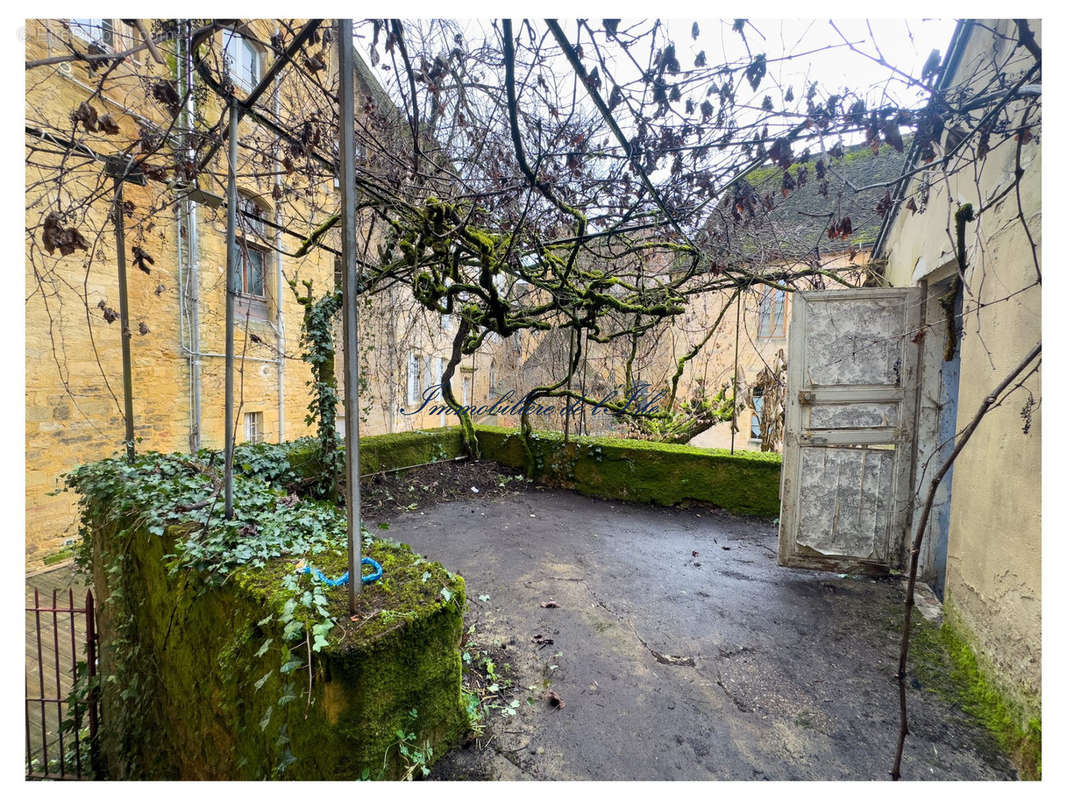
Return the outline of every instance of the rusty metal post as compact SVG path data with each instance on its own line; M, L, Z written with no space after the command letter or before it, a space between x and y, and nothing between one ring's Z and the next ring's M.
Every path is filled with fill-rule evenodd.
M77 673L78 655L76 633L76 612L73 588L68 588L68 606L70 613L70 627L71 663L72 674L77 681ZM75 716L73 725L74 731L74 749L76 776L79 781L82 777L81 748L80 734L82 717L75 704L74 712Z
M344 385L348 555L349 580L348 585L349 610L353 614L362 585L359 463L358 342L357 290L358 284L356 236L357 232L354 127L355 121L353 28L351 19L338 20L339 109L340 113L340 179L342 214L343 316L343 373Z
M88 695L88 702L90 763L95 780L102 779L105 775L99 744L99 717L100 687L96 685L97 669L97 637L95 619L95 604L91 589L87 590L85 603L86 623L87 672L90 689Z
M41 700L39 704L40 708L42 736L42 756L41 761L45 777L49 776L48 767L48 749L46 705L44 700L46 696L44 678L44 669L40 615L40 602L39 591L35 586L34 591L34 611L36 635L36 647L40 696Z

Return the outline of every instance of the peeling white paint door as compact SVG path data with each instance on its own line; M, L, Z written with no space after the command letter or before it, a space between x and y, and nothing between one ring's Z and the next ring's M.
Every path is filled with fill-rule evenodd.
M916 288L869 289L796 293L790 327L778 559L780 565L846 572L880 572L902 566L904 537L910 516L912 459L919 347L914 340L920 324L920 290Z

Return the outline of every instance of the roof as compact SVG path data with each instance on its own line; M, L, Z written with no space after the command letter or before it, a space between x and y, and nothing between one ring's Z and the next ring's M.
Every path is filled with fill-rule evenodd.
M876 154L867 144L846 147L836 157L827 152L813 155L784 169L774 166L763 167L751 172L735 184L716 210L716 217L708 232L712 248L718 245L725 259L761 260L804 259L813 255L871 248L877 239L883 218L879 205L892 182L899 178L905 161L905 154L883 144ZM845 236L832 235L831 226L845 226ZM853 187L873 187L858 192ZM740 203L740 214L734 213Z

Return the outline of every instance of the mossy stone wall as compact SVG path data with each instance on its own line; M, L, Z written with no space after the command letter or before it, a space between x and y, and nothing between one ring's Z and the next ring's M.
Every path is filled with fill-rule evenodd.
M360 474L365 475L381 471L455 458L465 453L460 431L457 427L437 430L404 432L364 437L360 437ZM314 439L308 439L305 446L295 445L290 448L288 455L291 464L300 474L309 475L315 468L318 446Z
M607 437L572 437L564 444L563 435L549 431L533 434L534 478L596 497L671 506L687 501L707 502L736 514L772 517L779 515L780 454L745 451L734 452ZM458 427L360 438L360 474L458 457L465 452ZM476 425L476 430L482 458L524 470L527 458L517 429ZM289 453L290 461L299 474L309 475L314 468L317 449L313 439L304 447L293 447Z
M102 751L110 777L118 779L259 779L277 776L280 754L288 747L295 759L279 777L342 780L398 776L405 766L395 745L397 730L416 734L412 746L430 745L437 757L462 736L468 724L461 696L460 642L465 594L463 579L399 546L379 545L389 553L376 552L397 585L386 584L367 590L401 594L414 575L431 572L434 581L406 609L394 608L386 626L380 613L362 632L350 625L340 642L331 634L329 647L313 655L310 666L282 676L282 625L278 622L283 602L276 578L292 568L291 560L280 559L263 570L239 569L223 585L207 586L193 569L170 574L165 562L181 530L177 525L160 538L129 521L94 526L94 579L101 598ZM282 703L286 684L296 684L295 696ZM436 595L442 584L450 589L448 601ZM308 651L291 644L294 654Z
M543 432L533 435L531 447L534 457L534 477L593 496L670 506L687 501L706 502L737 514L773 517L778 515L781 457L777 454L746 451L733 454L687 446L603 437L572 437L566 444L559 433ZM526 467L526 456L519 434L513 429L478 426L477 433L483 457L516 467Z

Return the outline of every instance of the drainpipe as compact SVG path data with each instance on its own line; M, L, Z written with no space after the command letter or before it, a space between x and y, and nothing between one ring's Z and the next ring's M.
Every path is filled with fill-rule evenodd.
M276 168L275 183L278 197L275 201L275 247L276 337L278 396L278 443L285 442L285 407L284 362L285 337L283 303L283 278L281 221L280 201L282 180L280 170ZM274 111L276 119L281 119L281 103L280 99L281 79L279 74L275 81ZM276 144L275 161L278 166L281 160L281 140L279 136ZM280 29L276 29L275 34L280 34Z
M189 442L190 451L195 453L201 446L201 373L199 325L199 282L198 205L193 199L184 200L186 227L186 244L188 255L188 284L187 297L190 329L187 356L189 364L190 396L190 419ZM185 88L188 93L184 110L186 131L191 131L195 123L195 100L191 89L194 85L191 43L191 22L185 22L184 57ZM190 140L186 156L195 162L195 153Z

